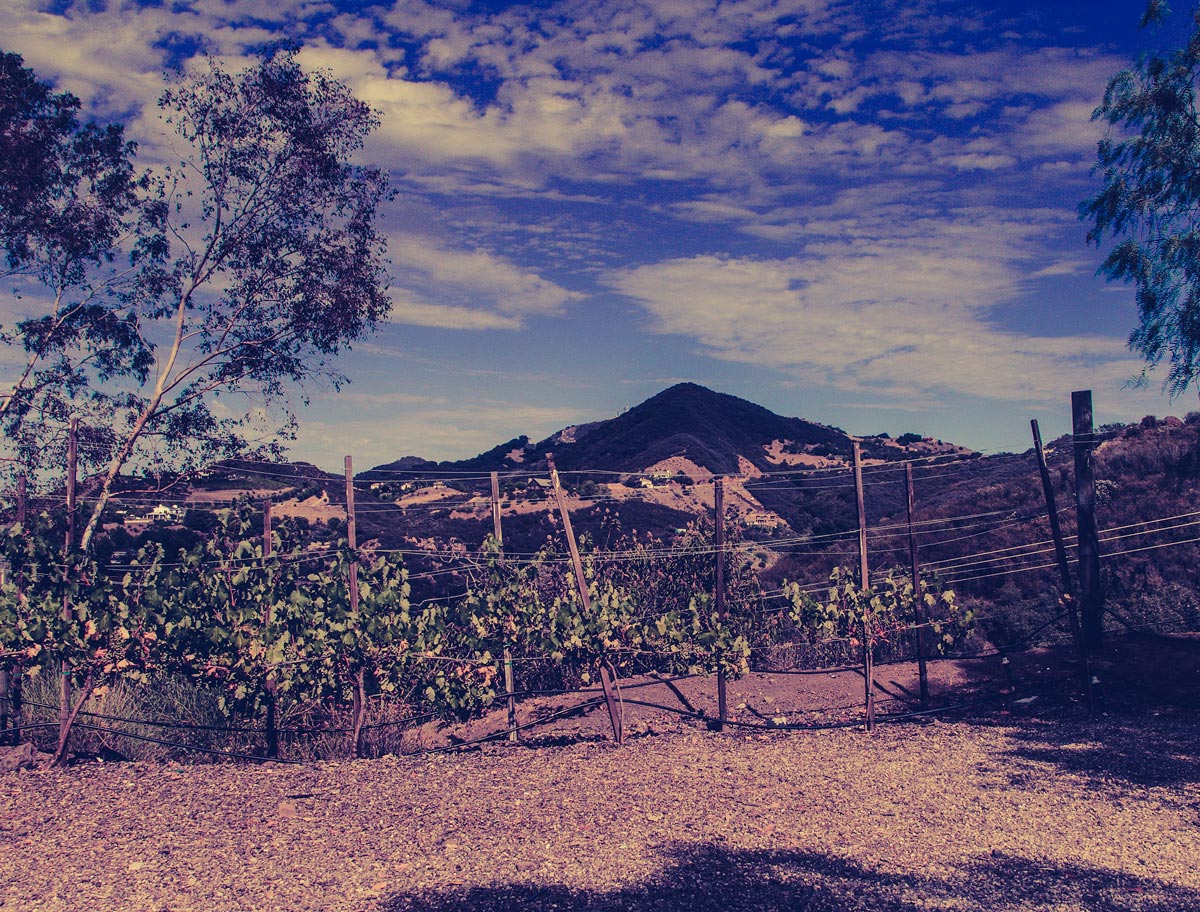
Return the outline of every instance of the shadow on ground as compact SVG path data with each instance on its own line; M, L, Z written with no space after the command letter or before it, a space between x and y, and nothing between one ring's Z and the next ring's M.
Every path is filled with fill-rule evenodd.
M439 912L485 910L507 912L715 912L735 909L750 912L838 912L856 910L876 912L907 912L935 908L995 912L1022 909L1077 909L1089 912L1177 912L1184 909L1200 909L1200 891L1153 879L1079 866L1046 866L1022 858L992 854L943 879L883 873L834 856L802 851L734 851L708 843L672 849L663 874L651 882L608 891L576 889L554 884L517 883L395 894L382 905L385 912Z
M1089 718L1073 650L1065 648L1014 653L1007 671L1008 682L999 681L994 663L981 662L967 667L965 689L970 695L1010 683L1014 698L1037 697L1033 702L992 705L961 715L975 725L1002 726L1016 743L1011 756L1057 766L1062 772L1090 777L1110 788L1116 782L1132 787L1177 786L1200 782L1200 669L1200 643L1193 640L1156 636L1111 637L1102 653L1093 660L1092 670L1103 683L1094 690L1096 717Z
M1010 728L1010 736L1016 743L1011 755L1021 758L1054 765L1064 772L1085 776L1110 789L1115 782L1140 787L1178 786L1200 782L1200 737L1197 724L1181 725L1174 719L1145 719L1132 726L1119 719L1101 718L1094 721L1028 721Z

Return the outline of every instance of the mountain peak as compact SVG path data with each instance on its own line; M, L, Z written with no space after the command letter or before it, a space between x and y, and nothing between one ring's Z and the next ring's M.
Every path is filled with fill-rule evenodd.
M676 383L612 419L573 425L535 444L524 437L516 438L468 460L435 464L410 456L362 474L363 480L374 480L434 469L452 471L505 471L523 467L533 471L544 469L544 454L551 452L561 470L637 473L675 457L682 457L716 475L742 472L748 464L763 472L777 471L781 465L823 465L850 460L853 439L840 429L794 417L784 417L750 401L691 382ZM890 459L903 458L910 448L866 438L872 445L863 452L875 458Z
M738 473L742 458L761 468L768 469L767 450L777 441L803 447L824 445L831 452L849 452L848 438L842 432L800 419L782 417L755 403L690 382L675 384L611 420L592 425L572 443L554 447L557 462L564 467L576 470L640 471L663 460L680 455L715 473Z

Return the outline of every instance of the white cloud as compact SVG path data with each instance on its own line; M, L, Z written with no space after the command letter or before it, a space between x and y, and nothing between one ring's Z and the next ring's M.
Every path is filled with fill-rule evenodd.
M0 17L9 43L26 49L32 63L103 108L150 105L159 88L164 52L153 45L173 35L197 36L215 53L235 57L279 32L305 39L305 64L328 67L382 113L383 124L368 154L421 182L468 192L542 193L558 177L578 180L716 180L729 189L760 182L762 173L863 175L863 167L919 169L938 163L960 170L1012 171L1019 155L1063 157L1087 150L1078 130L1112 60L1057 48L1001 47L964 54L958 51L883 51L856 39L855 24L866 25L854 3L739 0L719 5L661 0L615 0L601 4L566 1L536 9L518 6L479 16L451 6L410 0L341 13L315 26L331 9L323 3L200 0L166 9L114 3L105 10L51 15L22 2ZM887 96L898 100L902 112L928 108L969 120L1015 92L1029 97L1023 113L984 126L991 134L1012 135L1011 148L986 152L941 140L937 157L928 153L930 138L903 124L858 115L865 102ZM912 3L888 22L868 24L911 40L937 34L939 7ZM465 95L457 75L462 65L476 68L494 81L494 94L480 99ZM389 28L419 41L415 55L383 41ZM756 99L763 88L791 97L795 111ZM825 108L846 116L816 125L800 110ZM817 53L808 42L837 35L837 47Z
M997 171L1011 168L1018 162L1013 156L991 153L970 152L961 154L947 156L940 161L944 164L958 171L978 170L983 171Z
M406 302L395 307L393 317L396 321L464 328L517 328L528 315L561 315L568 304L582 298L581 294L564 288L537 275L534 271L520 268L508 260L483 250L457 250L438 245L423 237L409 234L395 234L389 241L389 253L395 274L406 284L419 283L419 293L427 303ZM457 306L431 305L432 300L454 298ZM436 322L440 315L448 322Z
M1092 272L1095 266L1079 258L1054 261L1049 265L1030 274L1031 278L1079 275Z
M471 330L520 329L521 321L515 318L461 306L424 303L401 296L393 302L391 316L392 322L438 328Z
M1098 95L1087 100L1072 100L1059 102L1030 113L1020 130L1015 132L1014 140L1028 152L1042 156L1060 156L1071 155L1078 161L1082 160L1089 161L1094 157L1097 143L1103 135L1103 125L1092 122L1091 116L1095 108Z
M101 15L94 18L86 12L72 11L64 16L43 11L44 4L22 0L0 4L0 30L4 51L21 53L27 67L34 69L41 78L55 80L56 88L74 93L99 117L120 118L156 97L161 88L161 53L149 46L146 38L160 33L167 15L149 8L145 12L145 30L124 27L122 15Z
M670 260L615 272L608 278L614 288L640 304L651 317L650 330L690 337L715 357L777 368L813 383L874 395L928 398L952 392L989 399L1039 403L1057 400L1063 391L1099 379L1116 386L1139 368L1120 339L1089 335L1033 336L1003 329L994 305L1017 294L1039 227L1016 219L1003 223L982 213L958 213L955 220L932 222L915 219L909 235L810 243L801 256L785 259L700 256Z

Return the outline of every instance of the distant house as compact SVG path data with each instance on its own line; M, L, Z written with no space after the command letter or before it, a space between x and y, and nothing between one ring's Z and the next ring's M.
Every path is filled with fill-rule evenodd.
M762 527L768 527L778 525L779 519L774 513L767 511L748 511L745 515L745 521L747 525Z
M185 512L183 508L177 505L168 505L158 504L149 511L148 517L151 521L172 522L182 522Z
M674 480L677 480L677 476L672 472L664 470L657 470L639 478L638 483L642 488L650 488L661 485L667 484Z
M181 506L173 505L157 504L143 515L125 515L123 522L131 531L141 531L155 523L179 523L183 521L186 512Z

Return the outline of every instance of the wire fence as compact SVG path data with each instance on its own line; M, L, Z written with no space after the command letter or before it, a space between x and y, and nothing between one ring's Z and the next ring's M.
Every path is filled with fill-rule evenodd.
M1043 537L1046 513L1003 508L966 512L902 523L887 521L864 527L867 556L896 554L910 539L932 554L957 545L960 553L923 562L947 586L1043 572L1055 567L1053 540ZM853 546L861 531L857 526L828 533L778 535L767 541L740 541L731 545L655 543L633 548L591 548L588 560L612 565L767 554L772 559L801 556L850 557L834 549ZM470 486L488 481L521 482L529 501L551 507L552 498L535 484L531 473L427 472L418 477L403 470L372 470L371 477L389 476L415 488L447 487L430 503L360 502L351 515L394 514L403 510L469 510L482 516L489 508L503 516L505 507L476 491L461 491L448 485ZM196 724L185 721L81 710L79 727L100 737L128 739L171 749L239 759L262 759L253 750L150 735L140 729L171 730L250 742L265 735L262 727ZM1200 536L1188 534L1200 526L1200 511L1185 511L1098 530L1108 558L1197 544ZM689 479L687 486L694 494L730 482L749 492L788 488L821 491L855 486L848 466L823 466L724 475L720 478ZM578 704L436 750L457 750L533 731L567 715L588 712L605 704L593 688L508 688L487 701L485 709L505 702L571 696ZM465 545L442 545L362 549L364 553L398 556L423 568L410 572L410 581L469 579L487 557ZM772 674L811 675L863 671L861 665L819 663L839 645L856 646L852 637L777 639L767 647L776 655L805 656L812 667L771 667ZM799 730L863 725L862 717L833 722L784 723L733 717L718 720L702 710L619 696L624 704L671 713L685 720L746 730ZM958 460L930 457L866 466L864 486L895 485L902 470L916 471L928 479L952 477L967 470ZM133 507L160 506L215 512L240 501L197 500L169 490L117 493L112 502ZM753 592L752 601L733 600L731 611L764 618L788 612L789 606L765 607L794 593L819 593L830 589L828 580ZM661 481L661 473L588 470L562 473L585 480L608 476L620 481L625 491L587 499L593 504L651 498L651 493L627 482ZM1002 658L1037 644L1061 645L1069 630L1047 639L1042 634L1063 624L1067 614L1058 613L1031 631L1023 642L954 656L958 661ZM957 703L918 709L901 699L899 711L881 714L880 721L897 722L1013 701L1015 690ZM285 482L292 493L307 484L330 484L331 476L315 480L265 466L237 466L236 474L273 484ZM411 714L409 706L391 706L395 719L367 723L366 732L414 731L438 718L438 713ZM292 741L328 739L351 733L351 725L329 724L279 726L278 734ZM563 570L572 559L563 553L504 550L507 567L556 566ZM961 543L1023 528L1029 537L1025 541L996 548L962 549ZM887 631L897 655L932 624L928 622L898 625ZM259 555L208 561L254 573L270 571ZM279 559L299 563L329 561L340 549L318 546L302 554ZM417 606L469 598L469 587L419 600ZM46 732L58 724L35 715L21 726L26 733ZM692 676L622 684L621 690L672 685ZM42 493L25 505L35 509L61 505L66 498ZM116 576L136 568L134 562L116 560L105 569ZM516 663L552 663L551 655L514 656ZM58 711L55 705L26 699L24 706L39 712ZM351 490L368 496L374 483L349 481ZM804 711L814 715L845 711L849 707L828 706ZM911 661L888 653L875 668ZM1030 463L1030 454L1012 454L995 458ZM469 662L467 657L439 656L437 660ZM58 572L68 565L49 562L47 569ZM1066 545L1067 557L1075 557L1075 544ZM184 562L166 562L165 567L182 567ZM623 650L627 658L639 651ZM3 495L12 504L15 494Z
M121 757L116 747L137 743L167 750L154 756L177 758L192 755L239 761L299 763L344 752L345 737L354 729L344 724L279 726L278 733L291 748L286 754L266 757L261 746L267 731L261 726L203 724L182 719L117 714L84 708L75 726L94 739L93 752ZM368 733L393 732L392 737L376 738L376 753L437 754L466 750L497 742L519 739L537 745L537 734L566 719L585 716L606 705L598 686L501 690L483 707L494 716L510 697L516 701L524 721L497 722L494 728L470 737L455 738L439 712L411 714L406 706L391 707L400 714L390 720L367 722L363 727ZM705 674L647 675L619 683L620 706L638 707L706 728L748 732L797 732L862 727L865 723L861 704L762 703L762 711L746 702L742 710L720 720L713 711L692 704L712 695L702 682L712 679ZM922 709L915 693L889 694L879 680L873 681L890 709L876 717L881 725L937 717L950 717L991 707L1009 706L1061 687L1072 675L1019 682L994 675L969 699L949 699ZM1043 635L1063 623L1065 613L1052 617L1024 641L969 654L936 656L930 662L1001 660L1006 665L1010 656L1047 646L1062 646L1067 639L1061 634ZM28 739L57 731L57 704L28 698L22 703L31 713L20 729ZM846 664L751 673L754 678L852 675L861 678L863 666ZM630 696L639 690L669 688L678 699L678 704ZM875 670L912 665L907 657L878 662ZM700 681L686 697L678 685ZM546 698L566 698L569 705L554 707ZM444 744L425 746L426 739L444 740ZM525 656L524 661L542 661L549 657ZM173 738L150 731L174 731Z

